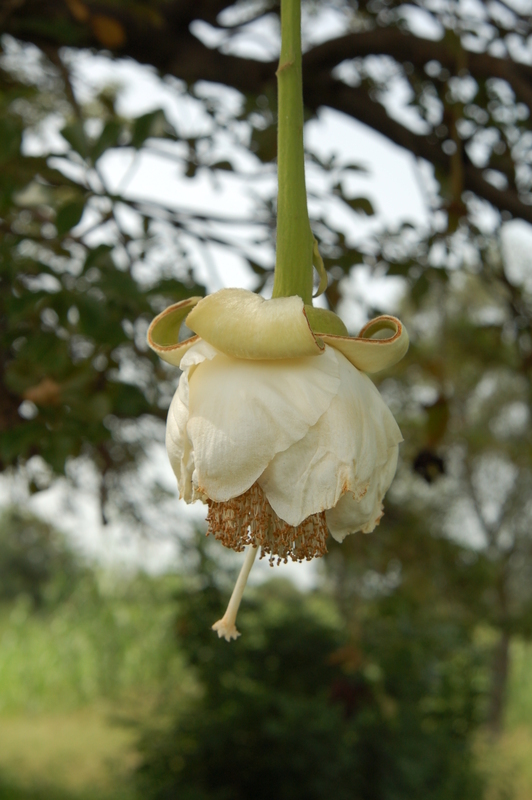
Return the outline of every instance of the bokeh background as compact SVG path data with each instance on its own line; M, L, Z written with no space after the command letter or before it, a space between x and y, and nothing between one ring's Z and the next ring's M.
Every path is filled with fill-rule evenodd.
M532 6L529 0L303 0L307 171L311 220L330 278L322 303L342 314L352 334L376 313L397 313L407 325L413 343L405 360L376 381L405 434L398 474L386 500L385 516L375 534L351 536L318 564L256 568L238 620L242 638L228 646L209 630L228 598L240 559L205 537L204 510L181 506L164 452L164 420L179 374L148 353L144 334L152 317L172 302L232 285L270 293L275 237L275 70L279 47L278 4L272 0L12 0L0 4L0 800L271 800L412 800L530 800L532 794L532 442L530 415L532 364Z

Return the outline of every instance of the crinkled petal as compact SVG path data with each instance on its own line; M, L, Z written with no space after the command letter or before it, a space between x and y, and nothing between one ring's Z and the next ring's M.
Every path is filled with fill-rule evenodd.
M341 543L348 534L358 531L369 533L374 530L383 515L382 500L394 477L397 465L398 447L394 446L390 450L388 461L376 476L374 481L370 485L364 498L358 499L350 492L345 493L334 508L326 512L326 519L329 530L334 539Z
M333 350L328 348L319 358L286 359L274 361L255 361L234 359L219 355L198 365L189 381L190 392L188 434L192 443L199 491L218 502L226 501L247 491L264 471L274 456L303 438L328 409L339 388L340 382L338 360Z
M200 340L191 346L182 359L181 364L183 371L179 381L178 387L170 406L167 419L166 434L166 446L170 462L177 479L180 496L188 503L195 499L193 493L194 455L191 442L186 429L189 415L189 379L197 365L207 359L213 359L218 352L207 343Z
M334 355L340 369L340 388L327 410L305 436L286 450L277 454L258 481L276 514L295 527L310 515L336 506L342 496L348 493L360 504L362 524L366 525L372 512L373 500L370 504L364 499L373 495L383 473L396 456L397 446L402 436L393 416L370 379L351 365L342 354L327 347L326 352Z
M186 381L186 376L182 375L180 379L179 387L174 396L168 412L166 432L166 446L170 462L177 479L180 496L189 504L192 500L192 476L194 468L194 462L191 444L186 431L186 426L188 418L188 404L184 403L179 390L181 389ZM188 396L188 386L186 392Z
M200 339L198 339L182 358L180 363L180 367L189 380L194 368L205 360L213 360L220 352L208 343Z

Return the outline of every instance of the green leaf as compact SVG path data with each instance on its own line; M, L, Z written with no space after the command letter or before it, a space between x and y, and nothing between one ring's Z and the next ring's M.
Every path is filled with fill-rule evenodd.
M223 160L215 163L211 165L210 166L211 169L215 170L234 171L233 168L232 164L228 161L227 160Z
M349 170L367 174L368 172L367 167L361 164L353 163L341 166L343 171Z
M419 278L415 282L412 287L411 294L412 299L418 308L423 299L427 293L430 287L429 281L425 272L423 272Z
M268 163L274 161L277 156L277 132L275 126L273 124L264 130L254 129L252 133L251 148L263 163Z
M112 245L101 244L89 251L88 251L85 262L84 268L84 272L88 271L93 266L104 269L109 268L114 268L114 263L112 259L111 253L113 249Z
M87 139L82 122L78 120L64 127L60 132L64 139L69 143L73 150L80 154L83 158L87 158L89 153L89 148Z
M112 383L108 385L108 395L112 403L112 409L115 414L120 417L137 417L150 411L150 406L142 392L136 387L132 385L123 383Z
M99 138L93 146L91 150L91 155L94 162L96 162L107 150L117 146L122 130L122 126L119 122L112 120L105 125Z
M342 198L347 205L354 211L368 216L372 216L375 212L373 206L371 202L368 198L363 197L349 198Z
M44 428L42 424L39 420L32 420L15 426L3 432L0 438L0 457L2 461L8 464L15 463L18 458L24 458L28 456L32 450L39 447L41 436Z
M19 154L22 139L22 132L21 127L17 120L11 117L0 118L0 164Z
M256 274L260 276L264 275L266 273L270 271L266 269L262 266L256 262L248 258L247 260L250 267L253 271Z
M177 134L172 126L168 121L164 112L161 108L157 110L143 115L135 120L133 126L131 145L137 149L141 147L147 139L152 137L163 138L177 138Z
M83 201L76 200L61 207L57 214L56 221L57 234L62 235L68 232L78 224L82 217L85 205Z
M110 397L104 392L91 392L89 396L81 397L78 396L72 404L73 411L86 422L100 422L112 411L112 402Z
M407 276L412 266L412 262L408 261L406 262L395 262L388 265L387 271L387 275L394 275Z

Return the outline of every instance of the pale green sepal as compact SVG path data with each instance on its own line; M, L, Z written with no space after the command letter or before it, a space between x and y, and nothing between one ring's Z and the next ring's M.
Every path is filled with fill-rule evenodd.
M178 341L180 328L190 311L203 298L199 297L192 297L168 307L155 318L150 325L147 334L148 345L165 361L175 366L179 366L181 359L191 346L198 341L199 336L193 336L181 342Z
M397 318L385 315L377 318L369 322L360 332L359 337L347 337L324 333L318 334L325 344L333 347L340 352L359 370L369 373L375 373L394 365L402 359L408 350L409 342L407 331ZM393 334L388 338L375 339L370 337L382 330L390 330Z
M348 336L348 331L342 320L333 312L327 309L305 305L305 311L311 327L316 335L321 336L323 332L342 336Z
M222 289L200 301L187 317L186 324L203 339L225 355L236 358L261 360L295 358L320 354L325 347L314 335L306 315L303 301L299 296L281 297L268 300L252 292L241 289Z
M314 297L320 296L327 289L328 283L328 277L321 254L320 254L317 240L313 237L313 265L318 273L320 280L319 285Z

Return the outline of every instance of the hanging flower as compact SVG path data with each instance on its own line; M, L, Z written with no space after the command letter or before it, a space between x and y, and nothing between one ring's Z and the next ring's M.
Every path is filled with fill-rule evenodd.
M168 414L167 449L182 498L189 503L199 499L207 504L209 531L226 546L240 552L250 545L247 573L257 549L278 561L311 559L325 554L328 532L340 543L349 532L372 532L382 516L382 501L395 473L401 433L389 409L367 375L397 362L407 352L408 338L399 320L385 315L367 324L358 338L350 338L337 315L305 305L298 295L267 300L246 290L224 289L206 298L191 298L168 308L153 321L148 333L149 344L164 360L181 368L183 372ZM236 638L235 614L228 612L215 629L227 639ZM186 324L196 335L179 343L179 329L186 316ZM369 338L385 328L391 331L390 338ZM313 331L311 323L335 333Z

